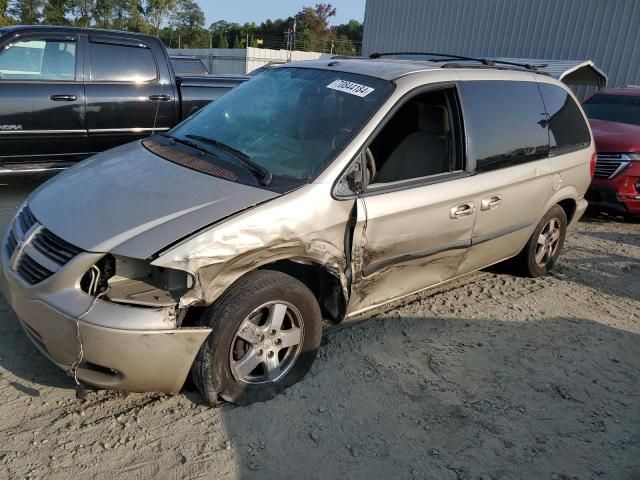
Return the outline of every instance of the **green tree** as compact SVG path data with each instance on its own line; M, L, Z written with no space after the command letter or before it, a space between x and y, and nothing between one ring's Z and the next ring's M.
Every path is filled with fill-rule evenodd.
M112 28L112 23L115 5L113 0L96 0L92 13L96 27L101 28Z
M87 27L91 25L92 14L95 4L95 0L72 0L72 5L71 10L74 16L74 22L76 25L83 26Z
M363 38L363 24L356 20L350 20L348 23L339 25L335 27L335 31L338 36L344 35L347 39L353 42L361 42Z
M144 0L137 4L138 9L152 27L152 32L157 36L160 32L160 28L162 24L176 7L176 0Z
M226 33L221 32L219 36L218 43L218 48L229 48L229 46L227 38L225 34Z
M11 20L8 14L9 0L0 0L0 26L5 26L10 24Z
M67 14L71 12L72 6L70 0L48 0L43 9L43 23L50 25L67 25L71 22L67 19Z
M194 48L208 46L209 32L203 28L205 21L204 13L197 2L194 0L179 0L172 15L171 23L177 30L182 39L181 43L183 48Z
M14 0L8 10L10 15L11 15L21 24L39 24L42 17L42 12L44 4L44 0Z
M244 46L240 36L236 35L234 39L234 41L233 48L238 49L244 48Z

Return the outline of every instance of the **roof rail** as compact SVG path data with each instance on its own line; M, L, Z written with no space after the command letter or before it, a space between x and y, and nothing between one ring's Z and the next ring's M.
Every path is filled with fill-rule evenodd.
M478 62L486 66L493 67L497 65L504 65L513 66L535 71L546 66L543 64L537 65L526 63L521 63L495 59L463 56L453 54L434 52L386 52L384 53L374 53L370 54L369 58L374 59L385 57L395 57L403 55L414 56L423 56L442 57L437 60L431 58L431 61L440 62L448 62L442 65L444 68L453 66L447 60L457 60Z

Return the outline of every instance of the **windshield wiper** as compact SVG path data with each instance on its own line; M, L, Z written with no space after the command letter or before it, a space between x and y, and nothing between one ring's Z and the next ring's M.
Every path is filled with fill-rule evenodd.
M229 145L214 139L199 135L187 134L185 137L198 141L220 148L220 149L232 154L235 158L239 159L244 165L249 170L260 180L261 185L267 187L271 184L273 177L272 173L266 168L252 161L248 155L241 151Z
M162 137L168 138L173 142L182 144L188 146L197 150L205 153L210 154L211 152L206 149L202 148L201 146L196 143L183 138L175 137L171 135L167 134L161 134Z

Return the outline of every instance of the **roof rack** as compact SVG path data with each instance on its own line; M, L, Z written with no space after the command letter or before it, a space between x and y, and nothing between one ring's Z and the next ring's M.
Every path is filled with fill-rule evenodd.
M440 57L437 60L431 59L431 61L442 62L447 62L442 65L443 68L450 68L457 65L449 62L449 60L456 60L478 62L485 66L492 67L499 65L505 65L519 67L527 70L538 71L538 69L547 66L543 64L537 65L526 63L521 63L495 59L463 56L453 54L434 52L386 52L384 53L373 53L369 55L369 58L374 59L385 57L395 57L404 55L409 56L423 56Z

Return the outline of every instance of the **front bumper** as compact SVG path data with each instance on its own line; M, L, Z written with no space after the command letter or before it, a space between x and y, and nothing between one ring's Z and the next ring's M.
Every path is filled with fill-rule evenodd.
M199 328L176 328L172 314L168 309L140 308L99 300L90 308L94 299L80 289L79 278L101 256L84 252L51 277L33 286L29 285L7 266L9 261L5 247L6 237L0 247L0 287L7 301L15 312L26 334L41 352L62 369L69 371L79 355L81 338L83 353L77 376L82 382L104 388L133 391L157 391L170 393L179 391L184 383L197 352L209 334L211 329Z
M611 179L594 178L587 193L587 197L590 204L601 208L618 212L623 214L640 215L640 191L636 190L636 185L640 180L640 162L634 161L620 173Z

